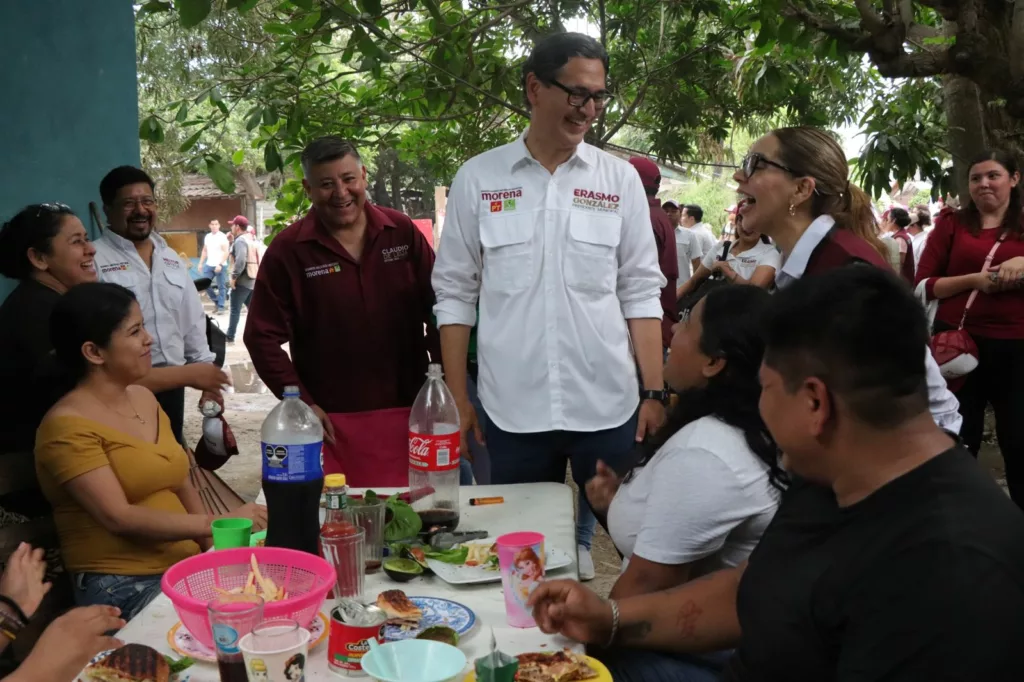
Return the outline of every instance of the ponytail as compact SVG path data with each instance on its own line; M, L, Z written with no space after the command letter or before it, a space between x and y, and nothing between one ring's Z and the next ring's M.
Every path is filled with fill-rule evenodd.
M847 183L846 191L839 195L817 195L814 204L815 215L827 214L831 215L840 229L846 230L858 236L874 248L884 260L888 261L888 249L877 234L878 228L870 198L862 189L851 183Z

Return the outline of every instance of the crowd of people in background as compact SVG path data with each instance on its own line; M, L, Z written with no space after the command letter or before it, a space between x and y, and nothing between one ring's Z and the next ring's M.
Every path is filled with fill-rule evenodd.
M216 312L231 309L227 337L234 340L243 306L251 306L242 337L258 374L276 396L293 385L325 426L324 472L344 472L352 486L406 486L409 412L430 362L440 362L458 406L462 436L466 483L565 482L568 468L580 491L576 541L581 580L595 574L590 548L597 522L605 526L624 562L608 599L573 581L547 580L530 597L538 625L592 646L619 681L1011 680L1024 677L1017 647L1024 638L1024 351L1024 208L1015 159L988 151L972 163L964 209L930 212L894 207L881 217L851 179L845 154L830 133L811 127L779 128L755 141L732 178L739 191L728 234L716 238L700 206L659 199L661 171L647 158L624 161L584 142L591 125L608 105L608 54L592 37L562 33L540 41L523 65L522 84L531 124L516 140L467 161L455 175L437 253L407 215L367 201L367 170L354 144L334 135L312 140L301 155L302 183L313 207L262 250L245 217L210 224L199 260ZM155 181L139 168L113 169L98 185L107 225L94 242L71 209L59 203L29 205L0 228L0 273L20 282L0 308L0 369L9 386L3 448L35 471L37 487L0 498L5 523L53 514L60 554L19 547L0 578L0 649L38 613L58 572L67 571L77 609L54 621L11 680L71 680L91 654L112 644L104 635L145 609L172 563L209 548L212 519L192 486L182 435L185 386L222 405L228 377L213 359L202 302L185 263L157 232ZM988 403L993 406L1010 496L976 463ZM933 357L934 335L954 331L977 366L955 377ZM266 508L250 503L230 514L266 526ZM931 325L922 300L936 311Z

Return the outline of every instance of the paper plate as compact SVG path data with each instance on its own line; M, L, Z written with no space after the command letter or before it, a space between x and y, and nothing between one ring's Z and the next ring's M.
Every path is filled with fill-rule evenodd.
M454 585L491 583L501 581L500 570L490 570L482 566L470 566L449 564L433 559L428 558L427 563L431 570L444 581ZM568 553L560 549L550 548L546 551L545 571L550 572L573 565L573 559Z
M178 621L169 631L167 637L168 644L174 652L182 656L187 656L199 661L216 663L216 653L194 638L192 634ZM309 647L310 651L325 640L328 634L328 620L324 613L318 613L318 617L313 620L309 629L311 634Z
M418 628L404 630L398 625L386 625L383 633L386 640L395 641L415 638L421 631L431 626L444 625L453 629L462 637L472 628L476 620L475 614L466 606L460 603L441 598L427 597L409 597L411 601L423 611L423 616Z
M613 678L605 665L593 657L586 656L588 664L594 671L598 673L597 677L590 679L584 682L613 682ZM475 670L471 670L462 682L476 682L476 677Z

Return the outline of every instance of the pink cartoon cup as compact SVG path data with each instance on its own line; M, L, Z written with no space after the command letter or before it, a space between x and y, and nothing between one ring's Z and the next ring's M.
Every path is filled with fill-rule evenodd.
M534 589L544 580L545 570L545 537L539 532L515 532L498 537L496 543L505 601L508 624L514 627L523 628L537 627L532 615L532 610L527 606L527 602Z

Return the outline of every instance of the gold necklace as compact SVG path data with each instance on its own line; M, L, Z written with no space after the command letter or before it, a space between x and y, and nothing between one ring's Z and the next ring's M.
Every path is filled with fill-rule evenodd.
M127 401L134 414L134 418L141 424L145 425L146 421L138 412L132 403L126 389L125 396ZM112 407L108 404L96 394L93 395L106 407L117 415L127 419L131 419L131 415L125 415Z

